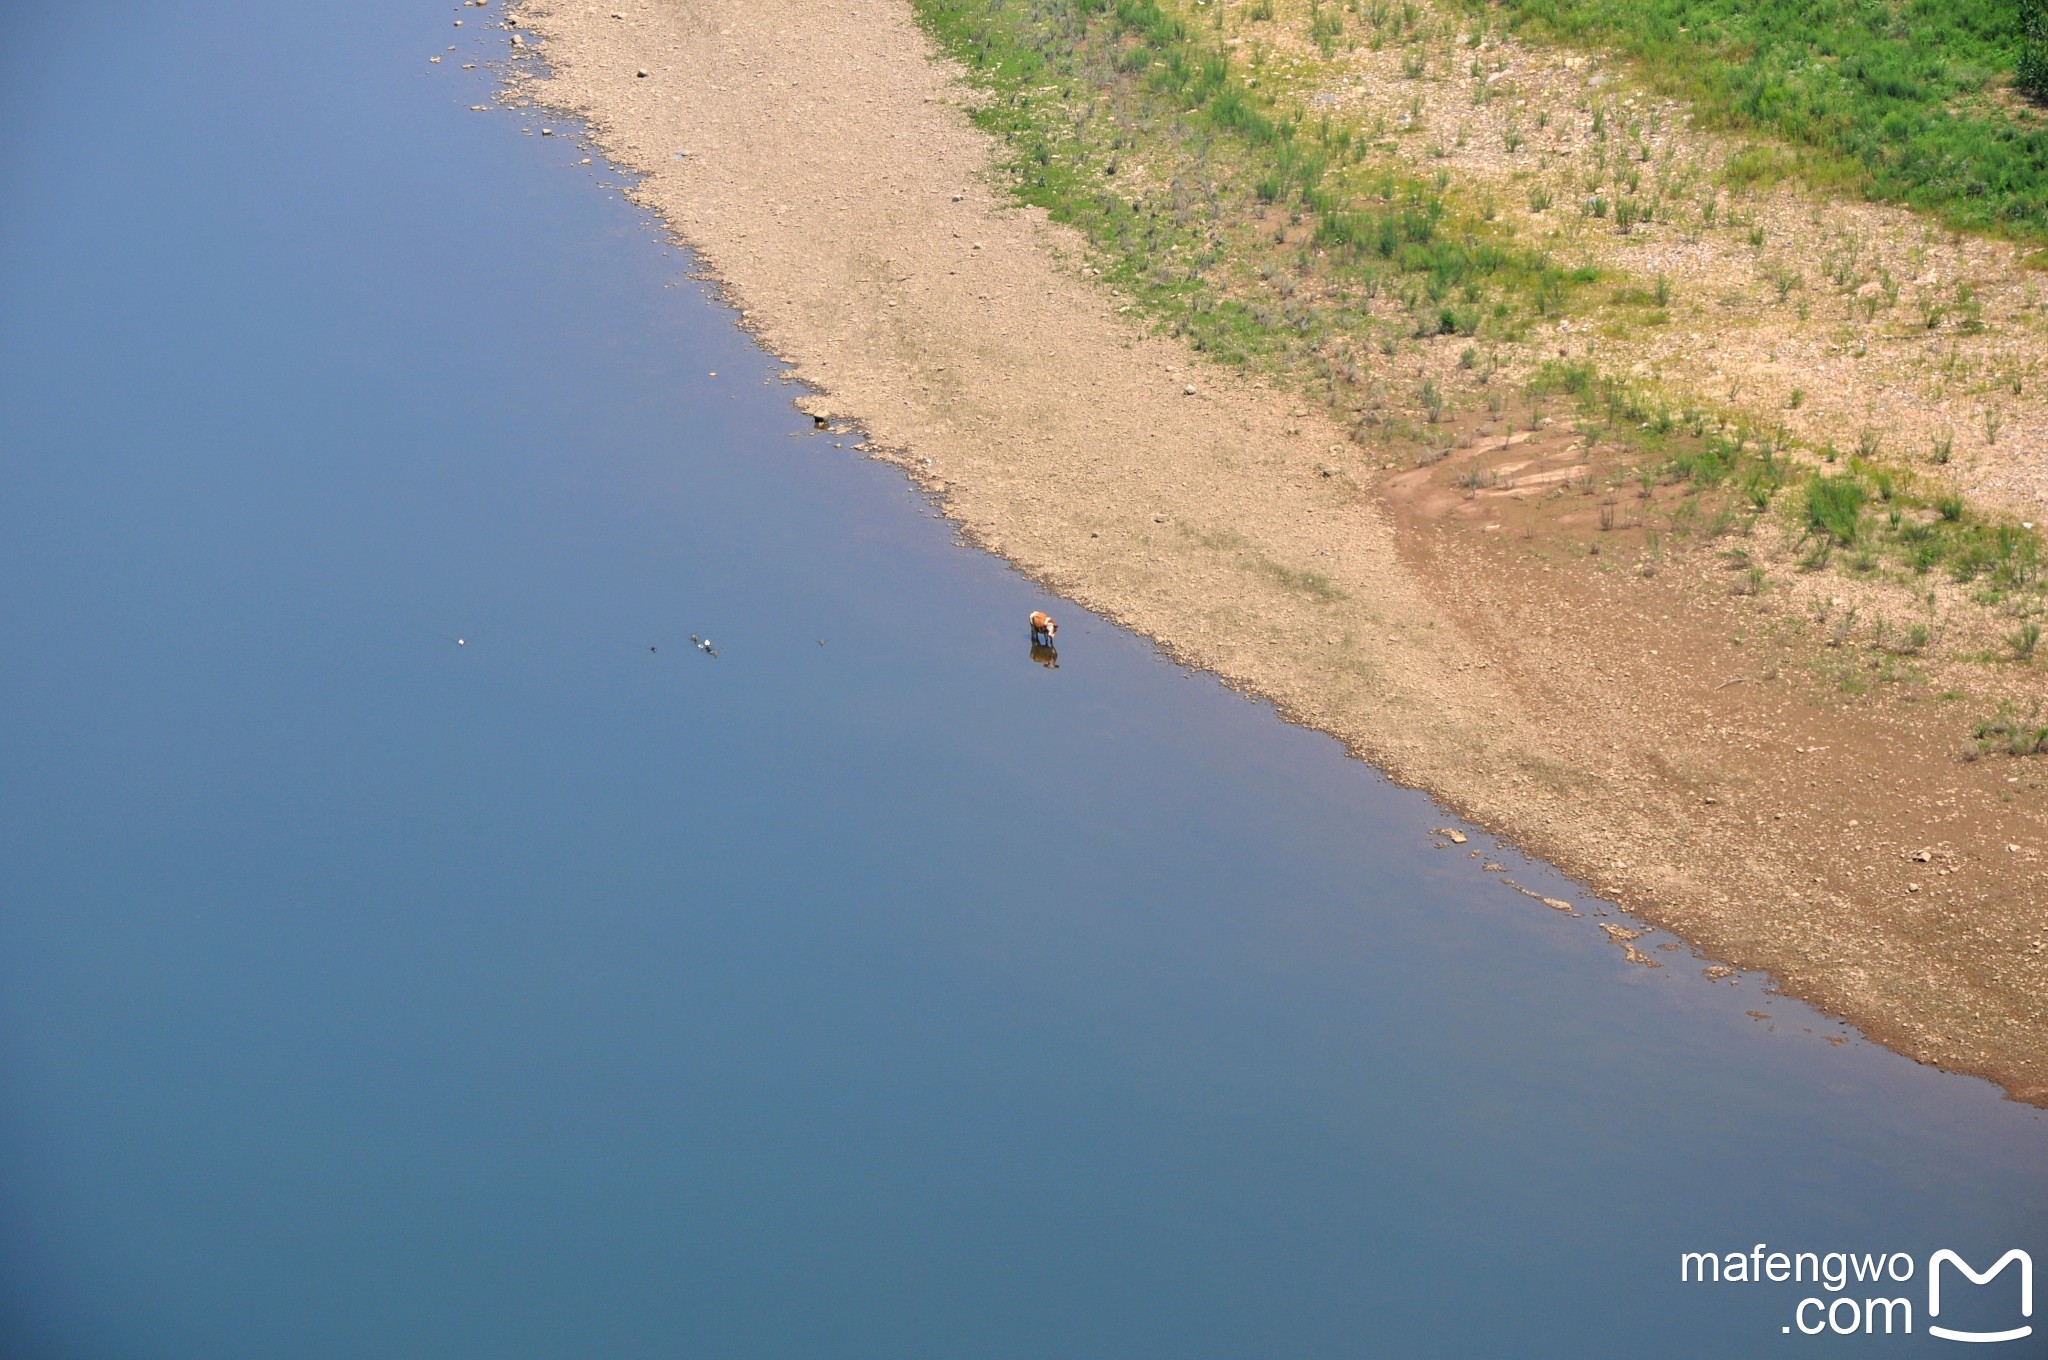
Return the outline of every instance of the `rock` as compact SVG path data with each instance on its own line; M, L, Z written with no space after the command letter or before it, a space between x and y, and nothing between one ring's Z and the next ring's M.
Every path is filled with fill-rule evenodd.
M1929 863L1931 860L1931 851L1923 849L1908 857L1914 862L1919 863Z
M1184 395L1191 396L1195 395L1197 390L1193 384L1186 384L1183 389Z
M649 76L649 72L645 69L636 69L636 78L646 78Z

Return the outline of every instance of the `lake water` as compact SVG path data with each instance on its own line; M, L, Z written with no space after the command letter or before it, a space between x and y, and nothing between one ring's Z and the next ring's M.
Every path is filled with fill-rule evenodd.
M0 89L0 713L0 1354L110 1358L1701 1356L1954 1349L1925 1335L1924 1261L1949 1246L1981 1266L2015 1245L2048 1266L2048 1121L1979 1082L1919 1068L1648 935L1658 971L1626 964L1587 892L1487 841L1432 849L1442 813L1311 735L1064 603L1060 669L1032 664L1022 620L1047 599L997 561L965 549L895 472L807 429L780 374L575 143L489 101L498 35L447 3L271 7L227 0L190 7L57 7L14 16ZM1680 1284L1680 1252L1770 1249L1912 1253L1912 1338L1785 1332L1812 1284ZM2017 1310L2012 1271L1984 1291L1953 1286L1943 1322L1991 1325ZM1572 918L1506 890L1471 849L1581 910Z

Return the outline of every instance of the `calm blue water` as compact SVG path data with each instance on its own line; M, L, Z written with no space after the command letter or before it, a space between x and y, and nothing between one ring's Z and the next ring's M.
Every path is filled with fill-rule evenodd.
M1657 972L1626 966L1573 885L1511 857L1519 881L1585 904L1574 920L1509 893L1462 850L1431 850L1432 805L1068 605L1057 673L1030 663L1021 620L1044 597L997 562L963 549L897 475L805 429L778 374L576 146L488 102L491 72L459 70L483 34L443 3L312 7L216 3L16 14L0 89L0 1354L13 1358L1718 1356L1952 1345L1782 1334L1805 1287L1678 1284L1681 1250L2032 1251L2048 1267L2048 1122L1980 1083L1921 1070L1744 981L1713 987L1683 951ZM2013 1275L1943 1320L2013 1312Z

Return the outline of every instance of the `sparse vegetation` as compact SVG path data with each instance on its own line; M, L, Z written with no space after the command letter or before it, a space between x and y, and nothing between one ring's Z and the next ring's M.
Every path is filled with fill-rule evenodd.
M2048 753L2048 723L2040 723L2038 705L2023 718L2009 705L2001 705L1995 716L1977 721L1973 726L1974 754L2003 754L2018 757Z
M1859 577L1893 570L1901 580L1942 569L1955 581L1976 585L1978 597L1988 603L2010 597L2038 599L2048 587L2043 580L2039 532L2023 525L1972 517L1962 497L1950 488L1919 486L1910 470L1883 466L1858 454L1830 459L1841 471L1811 471L1799 482L1798 465L1772 440L1750 431L1709 428L1697 411L1674 413L1636 383L1600 376L1589 364L1544 364L1529 390L1575 395L1588 419L1629 440L1646 458L1641 500L1655 483L1684 486L1689 497L1718 492L1757 516L1769 510L1788 481L1799 483L1793 521L1807 548L1802 568L1814 572L1838 563ZM1725 519L1694 512L1674 519L1674 527L1728 523ZM1836 559L1837 548L1852 550L1845 559ZM1602 514L1602 528L1611 528L1610 515Z
M2048 237L2048 126L2002 105L1995 96L2005 74L2036 99L2048 97L2048 19L2039 0L1945 0L1941 3L1868 4L1850 0L1465 0L1469 7L1507 11L1509 29L1540 30L1576 44L1619 48L1633 57L1653 86L1691 101L1697 116L1708 125L1781 137L1785 146L1760 145L1732 160L1727 176L1740 185L1790 175L1933 211L1955 226L2035 238Z

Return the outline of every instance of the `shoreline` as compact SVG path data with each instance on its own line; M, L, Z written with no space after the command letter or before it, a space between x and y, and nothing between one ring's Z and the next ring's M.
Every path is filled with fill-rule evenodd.
M2012 805L1995 762L1930 769L1927 715L1816 704L1794 676L1795 644L1758 626L1748 601L1693 591L1680 573L1627 577L1541 555L1487 499L1431 511L1432 473L1360 467L1343 428L1278 386L1205 363L1174 341L1141 332L1087 274L1085 243L993 184L990 140L966 124L959 74L935 57L902 3L871 0L864 13L812 0L713 1L681 14L638 0L588 13L533 0L516 13L543 41L549 77L514 67L512 94L587 120L595 144L642 179L629 196L661 217L723 284L755 338L820 394L804 408L860 423L878 451L938 498L964 538L1346 747L1719 960L1770 972L1781 987L1920 1061L1991 1078L2017 1099L2048 1104L2048 960L2037 946L2048 830L2040 799Z

